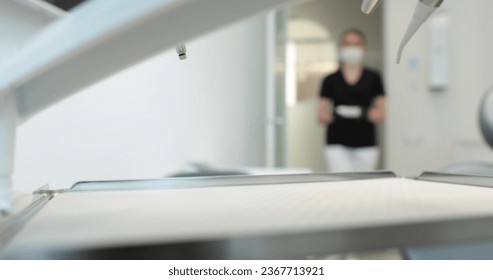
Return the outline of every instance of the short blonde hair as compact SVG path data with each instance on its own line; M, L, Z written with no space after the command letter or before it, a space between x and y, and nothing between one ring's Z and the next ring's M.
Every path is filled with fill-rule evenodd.
M339 42L340 46L341 45L345 37L349 34L355 34L361 38L363 42L363 45L366 46L367 44L366 35L359 29L355 28L351 28L346 30L340 35Z

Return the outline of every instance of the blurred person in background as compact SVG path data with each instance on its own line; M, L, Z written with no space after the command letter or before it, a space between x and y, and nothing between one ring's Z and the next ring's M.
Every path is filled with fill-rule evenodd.
M330 172L359 172L376 170L379 158L379 151L375 126L385 121L385 93L381 77L379 73L364 66L363 61L366 50L366 37L360 30L351 29L344 32L340 38L340 67L338 71L326 77L323 81L320 94L320 99L318 111L318 121L327 126L325 155L327 167Z

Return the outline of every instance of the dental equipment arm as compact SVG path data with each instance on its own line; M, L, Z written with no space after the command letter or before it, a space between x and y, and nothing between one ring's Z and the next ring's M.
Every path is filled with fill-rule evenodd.
M13 96L8 94L0 95L0 215L6 215L11 211L10 194L10 187L12 182L11 175L13 171L16 123L16 105Z

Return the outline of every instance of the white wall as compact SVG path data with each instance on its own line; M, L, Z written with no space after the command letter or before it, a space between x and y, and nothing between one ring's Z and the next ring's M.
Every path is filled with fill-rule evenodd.
M398 1L385 1L386 81L388 93L387 152L387 167L403 175L416 175L425 170L438 170L453 163L471 160L483 160L493 162L493 152L485 143L480 134L477 117L480 99L487 88L493 85L493 56L491 52L493 45L493 38L490 31L493 21L489 13L493 7L493 1L485 0L470 0L466 1L452 0L445 1L441 11L449 16L451 21L450 44L450 88L443 92L432 92L428 89L427 81L429 54L427 24L420 30L407 47L401 65L395 64L398 45L416 4L416 0L402 0Z
M264 165L265 73L265 18L259 17L232 26L188 43L188 61L179 61L174 50L170 50L88 88L42 113L21 126L18 131L14 185L22 189L34 189L48 182L53 188L65 188L77 181L86 180L140 178L154 178L177 171L187 162L196 161L229 166L252 165Z

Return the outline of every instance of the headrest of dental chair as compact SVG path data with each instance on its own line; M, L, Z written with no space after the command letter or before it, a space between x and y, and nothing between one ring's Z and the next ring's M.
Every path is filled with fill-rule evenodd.
M440 172L446 173L461 174L465 175L488 176L493 177L493 163L489 162L481 161L470 161L466 162L460 162L450 165L445 168L441 169Z
M480 125L483 136L488 144L493 148L493 88L490 88L485 94L481 103L480 112L479 119L480 117Z

